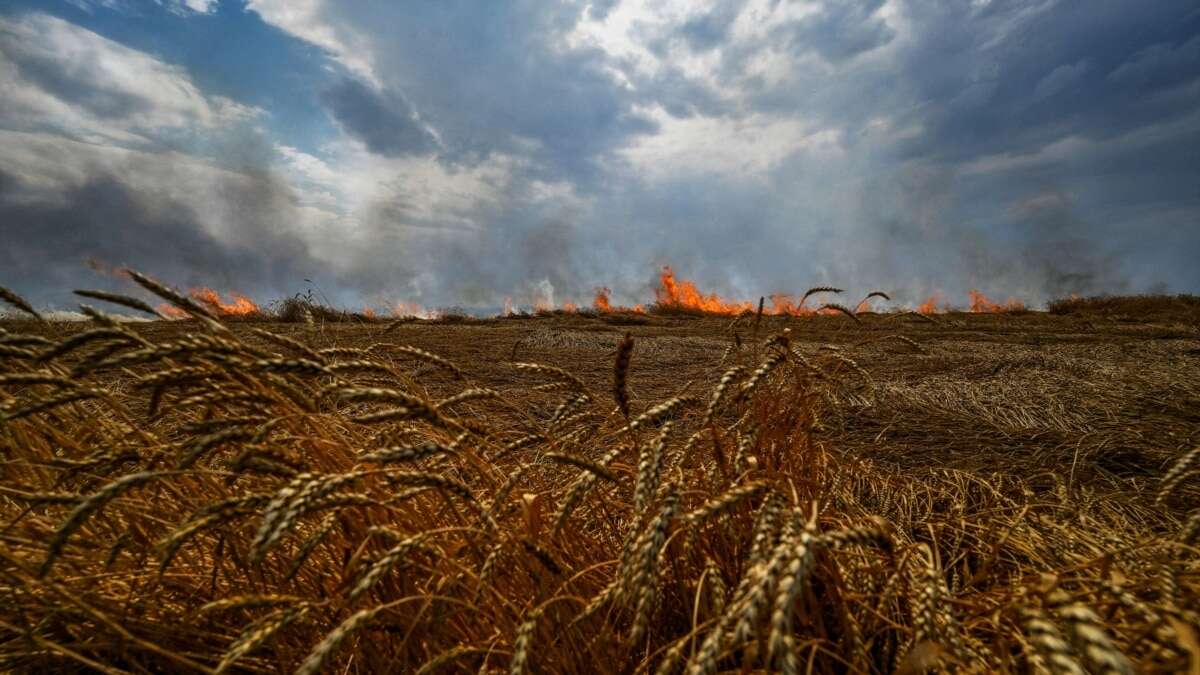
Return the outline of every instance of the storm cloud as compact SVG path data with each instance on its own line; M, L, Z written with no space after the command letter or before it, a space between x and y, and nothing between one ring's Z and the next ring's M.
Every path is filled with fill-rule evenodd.
M63 20L34 5L0 16L0 83L15 93L0 104L0 221L14 246L0 257L5 282L42 302L57 302L56 290L88 279L78 261L88 255L149 270L181 285L203 282L269 297L287 294L317 276L344 303L498 306L506 295L527 306L535 297L586 302L597 285L612 287L617 302L647 301L657 268L666 263L712 290L747 297L831 282L854 290L883 288L905 303L936 293L957 302L968 287L1036 303L1072 292L1200 291L1200 192L1200 15L1189 2L1172 0L1147 7L1120 2L862 0L850 2L623 2L368 4L252 0L243 8L214 3L204 14L172 21L230 21L271 41L301 42L323 55L320 71L247 59L246 69L277 68L311 105L291 107L284 92L242 101L196 62L184 67L91 30L90 18L121 10L97 5Z
M133 152L111 162L94 161L73 181L48 185L43 174L41 184L32 184L29 178L0 170L0 222L4 223L6 245L0 248L0 266L6 278L19 280L28 299L42 304L66 306L71 288L98 287L127 292L135 287L114 272L127 266L183 286L210 286L227 290L249 288L278 297L301 290L304 277L320 277L325 266L310 255L306 244L291 233L287 216L294 208L287 191L270 177L187 166L178 160ZM61 157L79 161L89 150L71 142L56 147L44 141L35 150L48 158ZM213 226L219 213L237 218L225 233ZM201 195L221 201L219 211L206 210ZM5 135L0 146L12 150L15 139Z

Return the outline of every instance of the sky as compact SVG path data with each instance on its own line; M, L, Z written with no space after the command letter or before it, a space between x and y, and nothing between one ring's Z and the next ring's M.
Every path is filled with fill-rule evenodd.
M1200 6L1193 1L939 0L672 0L360 2L343 0L4 0L0 13L0 282L43 307L70 308L72 288L131 289L115 271L128 266L180 287L203 285L268 301L315 289L336 305L386 308L399 301L437 308L589 301L596 287L610 287L615 304L651 301L659 268L667 264L705 289L742 299L830 284L857 291L885 290L901 305L933 295L964 303L967 288L1037 304L1072 293L1200 292Z

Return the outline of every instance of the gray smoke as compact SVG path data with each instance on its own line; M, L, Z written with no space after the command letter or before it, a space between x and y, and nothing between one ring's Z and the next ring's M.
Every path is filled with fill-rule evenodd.
M627 37L646 49L634 57L585 42L569 50L563 42L582 18L602 19L620 11L620 3L496 4L485 10L453 1L416 6L314 2L310 24L259 7L263 20L304 40L309 25L325 25L331 77L313 85L313 102L334 126L329 146L354 148L383 167L369 203L344 204L337 183L299 186L280 164L271 131L227 133L228 106L198 94L180 102L142 89L105 93L125 80L90 70L85 82L29 38L43 23L11 24L0 51L13 65L0 75L90 115L92 130L115 145L143 150L123 165L64 150L57 157L67 177L30 159L44 150L8 151L26 141L3 138L3 130L78 140L85 132L43 127L35 96L0 106L0 220L7 244L0 252L0 278L40 304L68 306L71 287L105 285L83 261L139 268L180 286L204 284L265 299L303 291L311 280L341 305L414 301L430 306L498 306L507 295L523 307L540 300L587 302L598 285L610 287L617 303L647 302L664 263L707 290L744 299L832 283L856 293L879 288L910 304L938 291L957 303L969 287L1038 304L1056 296L1151 290L1200 291L1200 269L1190 259L1200 247L1198 70L1200 18L1187 0L1158 3L1152 11L1129 3L883 2L823 2L749 40L738 36L743 4L720 1L681 22L635 22ZM207 153L169 133L127 132L133 118L207 120ZM198 190L192 160L206 153L215 167ZM164 79L182 77L124 53L124 61ZM484 167L480 184L451 180ZM312 206L325 189L334 206ZM704 58L703 70L679 64ZM448 199L424 199L439 189Z
M14 175L0 170L0 222L4 223L5 246L0 247L0 265L6 283L18 288L31 302L52 307L71 307L73 288L106 288L125 292L134 287L114 275L96 274L89 261L106 268L132 267L178 286L210 286L220 290L250 291L261 297L279 297L302 290L304 277L320 277L322 266L287 229L288 199L284 190L268 176L260 176L250 185L231 180L219 190L229 212L240 214L235 240L223 240L208 232L190 204L139 191L122 181L120 174L97 170L79 185L65 189L51 199L27 200L27 187Z

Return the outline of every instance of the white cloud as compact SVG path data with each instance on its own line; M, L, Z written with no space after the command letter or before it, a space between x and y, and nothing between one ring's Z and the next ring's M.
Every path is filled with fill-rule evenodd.
M184 4L191 10L198 13L210 13L214 11L219 3L219 0L184 0Z
M660 126L659 134L639 138L634 144L621 150L621 154L640 174L656 178L664 178L703 174L718 174L731 179L763 178L783 161L797 152L805 152L817 158L841 157L844 153L841 143L841 133L835 129L815 129L800 119L755 113L736 118L695 116L684 118L672 117L660 108L651 113Z
M177 152L153 152L93 144L50 134L0 130L0 154L4 159L4 170L17 179L25 188L18 197L26 202L48 204L58 202L67 194L82 187L97 176L119 176L127 188L144 199L145 204L181 204L189 208L201 225L218 240L233 242L239 238L238 203L230 203L228 196L232 190L260 191L263 177L222 168L204 159ZM299 217L294 204L285 198L275 204L280 222L296 222L303 227L304 217ZM162 213L164 222L171 222L171 214ZM309 212L306 217L310 219L317 214Z
M145 144L160 134L224 128L252 118L260 112L225 98L205 95L182 69L112 41L70 23L42 14L32 14L19 19L0 18L0 88L7 92L0 108L0 127L18 130L52 130L85 140L123 144Z
M264 21L326 50L339 62L350 70L379 86L380 80L375 74L366 37L342 23L331 21L325 16L326 4L323 0L250 0L247 4L247 9L258 13Z

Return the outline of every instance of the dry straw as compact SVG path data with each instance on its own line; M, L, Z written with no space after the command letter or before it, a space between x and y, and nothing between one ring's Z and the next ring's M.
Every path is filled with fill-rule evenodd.
M627 332L617 348L614 364L613 387L613 397L622 415L628 419L629 413L629 400L627 379L634 343L632 336Z
M937 355L907 354L920 346L906 336L855 337L815 352L796 343L828 322L788 319L791 328L742 351L727 317L644 318L653 334L679 329L704 350L671 355L666 339L634 364L631 338L596 337L597 363L566 369L576 351L538 353L548 363L455 362L421 348L374 344L379 329L347 325L318 331L235 322L140 274L141 285L199 320L130 325L97 311L83 327L0 331L0 505L5 602L0 604L0 669L13 672L202 670L233 671L611 672L982 672L1123 673L1194 668L1199 524L1189 484L1200 450L1178 454L1194 407L1173 366L1158 387L1138 388L1136 407L1114 391L1088 393L1104 424L1080 412L1075 426L1056 424L1063 413L1025 407L1004 392L1038 385L1033 367L994 373L968 388ZM458 355L525 325L506 321L421 334ZM902 377L860 394L869 369L879 377L903 368L935 367L917 391ZM1114 471L1133 456L1164 468L1158 481ZM138 309L121 296L84 291L87 297ZM609 317L582 315L542 320L600 324ZM1153 424L1123 429L1124 421L1150 410ZM1054 483L1051 469L1070 466L1072 482ZM394 356L422 364L410 373L392 367ZM659 358L687 373L645 368ZM713 365L727 339L729 366ZM711 382L706 392L681 381Z

